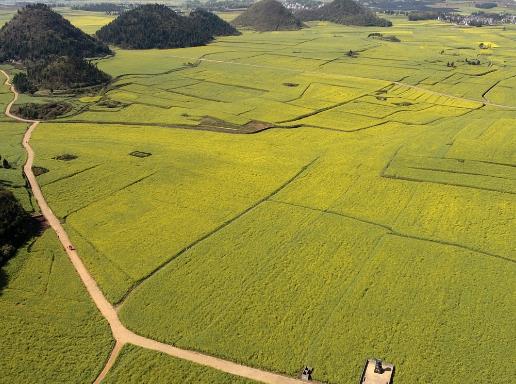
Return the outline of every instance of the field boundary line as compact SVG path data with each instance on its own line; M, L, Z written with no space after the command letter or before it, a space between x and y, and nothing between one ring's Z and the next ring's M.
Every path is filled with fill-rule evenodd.
M321 209L283 201L271 199L271 202L288 205L292 206L320 212L327 214L334 215L382 228L388 231L384 234L404 238L435 243L448 246L464 249L464 250L484 255L502 260L512 263L516 263L516 260L511 258L466 245L445 240L431 238L403 233L395 229L390 226L364 219L351 215L334 211Z
M28 154L23 169L34 195L43 215L57 236L92 300L110 326L113 337L118 344L129 343L147 349L167 354L171 356L205 366L234 375L269 384L299 384L303 382L294 378L239 364L231 361L190 350L182 349L148 338L139 335L131 331L122 324L114 307L106 298L89 272L56 215L52 211L46 201L32 169L35 153L29 143L33 132L41 121L24 119L11 113L11 108L18 98L18 93L12 84L9 76L4 70L0 70L6 78L5 85L9 86L13 95L13 99L6 107L5 114L13 119L30 124L23 137L22 144ZM94 383L100 383L111 367L107 365L116 360L117 353L112 351L110 357Z
M183 248L178 252L157 267L145 276L135 282L131 288L126 293L119 302L116 303L117 312L131 294L150 278L163 269L179 257L202 242L234 222L256 208L263 203L270 200L275 195L285 188L302 174L320 158L317 157L302 167L299 171L270 193L228 220L219 225L215 228Z
M421 183L426 183L444 185L465 188L473 189L483 191L494 192L504 194L508 194L515 195L516 193L512 191L506 190L502 190L493 188L477 187L471 185L459 183L443 182L439 181L425 180L404 176L396 175L397 176L383 174L380 176L389 179L405 181Z

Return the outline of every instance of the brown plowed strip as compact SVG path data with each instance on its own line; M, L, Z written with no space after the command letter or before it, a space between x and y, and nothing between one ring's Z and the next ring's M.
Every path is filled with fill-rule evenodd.
M19 95L11 84L7 72L0 70L7 79L5 84L11 87L14 97L12 101L7 105L5 113L8 117L19 121L31 123L24 136L22 143L28 155L24 168L24 172L30 184L34 196L40 208L41 212L57 235L67 254L93 301L109 324L116 344L104 368L95 381L95 383L100 383L113 365L120 350L124 344L128 343L148 349L160 352L235 375L270 384L289 384L302 383L296 379L250 367L193 351L182 349L151 339L140 336L126 328L121 322L115 309L105 297L95 281L83 263L77 252L73 247L68 235L58 219L47 204L32 169L35 154L29 143L32 133L40 122L21 118L14 115L10 112L12 107Z

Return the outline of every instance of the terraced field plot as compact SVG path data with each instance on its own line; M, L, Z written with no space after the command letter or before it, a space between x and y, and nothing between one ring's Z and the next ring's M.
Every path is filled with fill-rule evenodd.
M395 26L387 32L401 38L401 44L367 38L374 30L315 23L300 32L246 33L238 37L223 38L206 47L156 51L117 51L116 57L99 61L99 66L118 78L100 98L84 99L84 112L38 127L33 140L38 164L51 170L38 178L54 212L61 217L96 280L111 301L120 304L121 319L135 332L167 342L294 376L306 363L315 366L315 379L342 384L358 379L365 357L380 357L397 365L396 383L509 382L514 374L507 368L508 348L516 337L512 324L515 282L515 141L516 106L513 94L516 28L465 29L431 22L410 24L395 18ZM53 158L67 152L79 157L66 163ZM477 48L481 41L493 41L497 47L487 51ZM470 371L468 361L484 361L481 369ZM138 358L133 350L122 357L119 364ZM128 155L135 150L152 154L141 159ZM251 135L223 133L249 132L251 126L264 131ZM463 60L480 57L481 65L469 65ZM445 65L454 60L456 69Z

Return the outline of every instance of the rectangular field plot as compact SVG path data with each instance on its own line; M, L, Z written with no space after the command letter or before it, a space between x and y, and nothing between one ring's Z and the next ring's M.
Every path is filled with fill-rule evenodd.
M493 118L480 120L458 133L453 143L446 154L447 157L462 159L469 159L488 162L504 164L508 166L513 166L516 162L516 151L514 151L516 144L516 136L513 129L516 125L516 117L511 117L507 114L503 114L492 112L488 114Z
M84 258L109 298L116 302L134 282L150 273L196 240L216 229L271 193L317 157L317 139L326 144L330 139L312 131L294 133L284 131L279 134L239 136L151 127L98 126L96 135L87 124L46 124L39 127L35 135L35 146L41 165L49 168L43 190L55 213L65 220L73 238L85 251ZM65 151L73 153L79 157L69 162L56 161L52 158ZM152 154L144 159L130 156L133 151L141 151ZM95 166L88 169L73 166L74 161ZM312 137L311 146L303 149L301 145L307 137ZM296 148L297 158L291 158L292 148ZM153 141L147 140L151 134ZM52 178L54 173L60 176Z
M314 336L312 328L322 325L319 321L327 311L345 297L347 288L379 238L386 231L334 215L274 202L265 202L230 226L200 243L140 287L122 308L122 316L127 323L147 334L151 332L161 339L172 340L183 346L194 338L206 341L206 345L197 344L196 349L215 352L208 344L219 344L218 354L240 361L248 361L255 365L273 367L277 370L294 374L305 362L301 356ZM156 327L153 319L160 305L168 313L174 313L173 327ZM145 292L156 289L155 284L168 293L159 305ZM141 307L142 299L146 304L144 313L134 309ZM232 350L235 342L240 344L236 355ZM185 301L183 297L190 297L195 292L196 299ZM191 322L191 316L198 316L200 322ZM202 282L204 289L197 285L196 281ZM266 227L257 223L267 221ZM238 301L233 295L240 292ZM219 332L226 329L224 338ZM281 341L276 337L283 334ZM208 305L199 306L202 301Z
M364 356L381 356L397 363L400 374L396 379L398 383L413 383L420 379L459 384L473 375L475 380L481 380L485 372L464 370L455 356L465 354L474 359L487 359L486 364L506 376L510 373L503 369L505 349L497 340L514 336L507 308L515 305L515 296L506 292L506 284L516 278L511 264L476 253L438 244L386 235L386 231L378 227L332 214L278 203L265 203L234 224L215 234L180 257L134 292L122 309L122 318L132 328L165 341L293 375L305 364L316 367L315 378L338 382L351 382L360 376ZM489 330L479 325L484 322L490 322ZM163 321L162 313L168 313L168 321ZM436 364L441 368L436 372L432 369Z
M430 158L415 156L397 156L383 172L383 176L403 180L437 183L448 185L462 186L504 193L516 194L516 172L515 168L507 165L495 164L459 159Z

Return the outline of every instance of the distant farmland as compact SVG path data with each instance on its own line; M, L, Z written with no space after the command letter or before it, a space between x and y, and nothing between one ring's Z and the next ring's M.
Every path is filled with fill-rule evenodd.
M245 33L241 36L220 38L208 46L173 50L117 50L114 57L98 60L98 66L116 79L100 96L72 100L77 114L39 125L32 139L38 165L50 171L37 178L53 211L61 218L82 258L108 299L118 305L125 326L144 336L294 377L306 364L315 366L314 379L330 383L358 382L365 358L378 357L396 365L395 383L509 383L513 377L510 347L516 336L514 325L516 262L516 149L516 84L515 27L460 28L431 21L412 23L395 17L388 33L399 37L401 43L368 38L376 29L313 22L300 32ZM158 380L149 367L154 358L162 369L179 369L211 382L233 382L231 377L131 347L127 347L105 382L136 382ZM92 334L95 345L106 346L104 333ZM77 156L68 162L54 159L63 153ZM491 42L492 49L479 49L480 42ZM129 155L135 151L151 154L144 158ZM464 60L478 58L480 65L470 65Z

